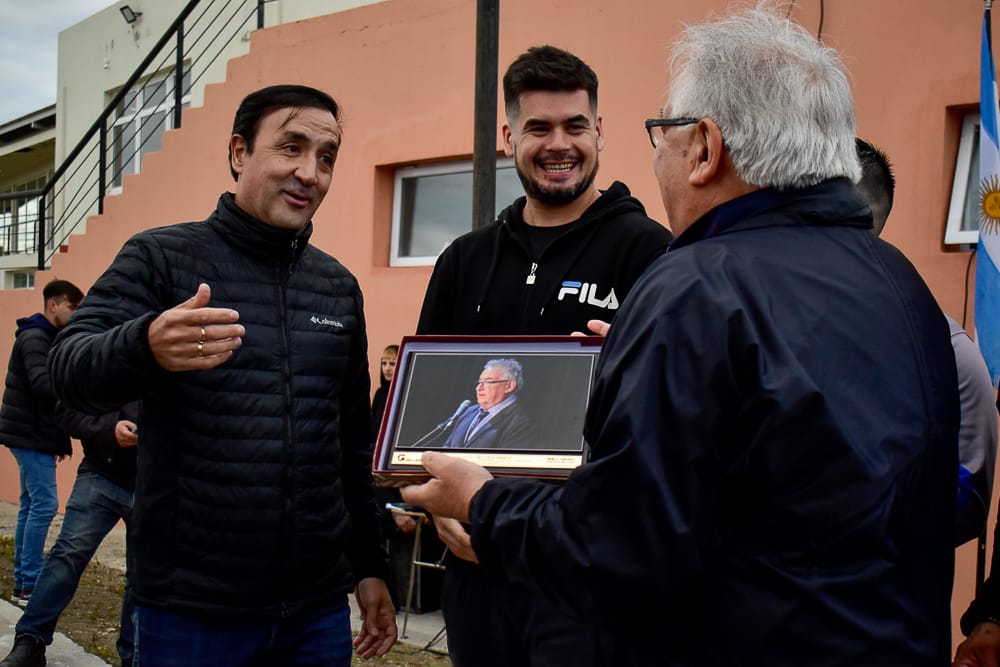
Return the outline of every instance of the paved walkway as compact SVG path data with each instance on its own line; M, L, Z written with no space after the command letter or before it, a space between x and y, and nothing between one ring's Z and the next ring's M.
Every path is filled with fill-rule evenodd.
M89 654L62 634L57 632L53 643L46 651L48 667L107 667L108 663L93 655ZM417 648L423 647L432 640L443 626L442 614L438 611L409 616L405 642ZM125 555L125 531L122 525L109 533L94 558L103 565L124 571ZM13 643L14 627L21 613L20 608L6 601L0 601L0 659L7 655ZM0 502L0 535L13 536L16 523L17 504ZM61 526L62 515L57 515L49 531L47 548L55 541ZM349 596L352 607L352 625L356 631L361 623L353 596ZM447 644L445 639L433 645L436 650L447 650ZM397 623L401 633L403 625L403 614L397 614Z

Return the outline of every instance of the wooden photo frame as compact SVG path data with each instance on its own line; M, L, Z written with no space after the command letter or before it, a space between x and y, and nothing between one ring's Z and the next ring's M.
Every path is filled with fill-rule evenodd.
M583 436L583 423L603 338L560 336L409 336L401 341L397 364L376 444L372 473L382 486L401 486L426 480L428 475L419 462L423 451L441 451L481 464L494 474L562 479L589 458L589 447ZM484 405L490 412L479 412Z

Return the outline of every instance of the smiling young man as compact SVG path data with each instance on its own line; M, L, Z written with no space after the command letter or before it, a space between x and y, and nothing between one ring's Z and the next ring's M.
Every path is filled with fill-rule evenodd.
M323 92L303 86L273 86L248 95L237 110L229 144L230 169L236 181L235 192L223 194L208 220L147 230L130 239L90 293L55 348L50 363L58 393L66 404L87 411L108 411L130 400L142 400L142 430L130 547L135 566L136 663L148 667L313 664L346 667L351 661L351 634L347 594L354 589L366 619L357 643L359 654L369 657L386 652L396 638L395 617L387 589L370 470L371 451L367 346L361 294L356 279L335 259L309 244L313 215L327 193L342 136L337 103Z
M602 118L598 113L598 80L593 70L575 55L549 45L529 49L510 65L503 80L507 121L502 128L505 153L512 158L526 195L503 210L494 225L462 235L447 248L437 262L425 296L418 326L419 334L565 334L587 330L588 320L609 320L646 266L664 251L672 236L665 228L650 219L625 185L616 181L604 192L594 183L605 142ZM439 534L455 555L448 560L442 600L451 657L456 667L510 667L572 664L576 667L601 666L601 627L581 621L571 610L476 566L466 530L453 520L434 521Z

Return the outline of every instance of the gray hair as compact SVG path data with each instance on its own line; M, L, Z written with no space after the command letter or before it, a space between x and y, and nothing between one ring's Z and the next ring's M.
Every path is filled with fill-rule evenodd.
M485 371L494 368L501 370L506 375L506 379L512 380L516 382L515 393L519 391L523 385L523 369L521 364L517 360L508 358L500 358L487 361L483 369Z
M686 26L673 51L669 92L670 115L712 119L719 127L736 170L742 180L755 187L798 188L811 186L830 178L845 177L856 183L861 174L855 149L855 117L848 75L837 52L824 46L804 29L779 15L773 2L760 2L757 7L701 25Z

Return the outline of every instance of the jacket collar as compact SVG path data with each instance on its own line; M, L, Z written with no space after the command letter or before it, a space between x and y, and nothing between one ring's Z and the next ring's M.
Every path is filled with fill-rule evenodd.
M255 218L244 211L236 204L233 193L228 192L221 195L216 210L207 222L229 243L247 255L259 259L282 259L292 263L296 262L308 244L313 228L312 221L300 232L273 227Z
M671 243L668 250L672 251L705 239L736 231L765 227L790 226L844 226L867 228L872 226L871 212L858 193L854 185L847 178L835 178L807 188L784 190L764 188L723 203L701 217Z

